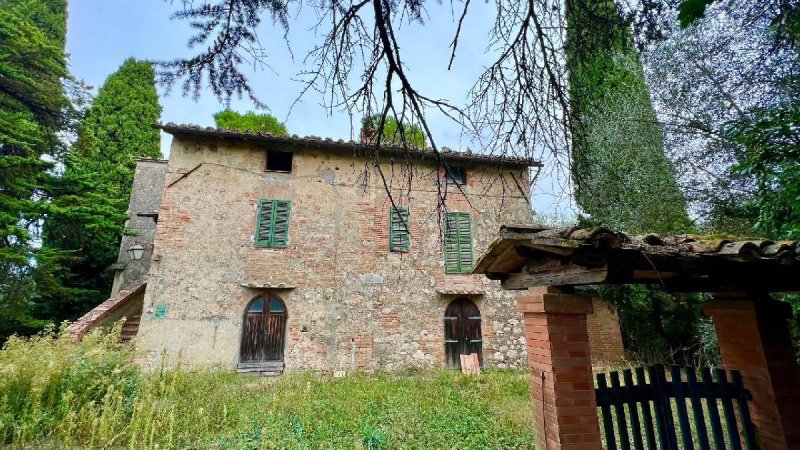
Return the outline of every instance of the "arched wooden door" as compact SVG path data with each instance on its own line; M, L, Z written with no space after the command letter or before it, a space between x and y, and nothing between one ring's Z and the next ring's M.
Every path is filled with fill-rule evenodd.
M480 312L477 306L470 300L466 298L452 300L446 309L444 320L446 364L448 368L461 369L460 355L465 354L477 353L479 361L482 367L482 341Z
M286 309L282 300L275 295L265 295L253 299L247 308L244 319L240 355L240 362L283 361L286 320Z

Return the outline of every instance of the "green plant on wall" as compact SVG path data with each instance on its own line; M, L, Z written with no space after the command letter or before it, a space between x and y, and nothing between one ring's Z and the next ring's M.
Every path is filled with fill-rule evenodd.
M274 116L270 114L262 113L248 112L244 114L228 109L215 113L213 117L217 126L222 128L240 131L269 133L279 136L288 136L289 134L285 124L281 122Z
M567 2L567 18L569 25L567 48L570 95L570 119L576 128L573 137L573 177L577 202L589 216L591 223L635 233L648 232L664 233L689 231L691 225L686 210L686 202L675 180L674 168L665 156L662 130L654 112L638 52L633 44L631 32L623 22L614 1L590 2L571 0Z

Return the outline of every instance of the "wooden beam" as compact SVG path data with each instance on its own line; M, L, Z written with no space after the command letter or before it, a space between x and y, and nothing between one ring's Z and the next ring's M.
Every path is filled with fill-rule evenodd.
M607 276L608 272L606 267L588 267L572 265L559 266L559 267L533 273L527 273L511 274L501 284L504 289L525 289L529 287L540 286L558 286L595 284L604 282Z
M650 270L633 270L633 280L654 280L656 281L676 277L678 274L674 272L665 272Z

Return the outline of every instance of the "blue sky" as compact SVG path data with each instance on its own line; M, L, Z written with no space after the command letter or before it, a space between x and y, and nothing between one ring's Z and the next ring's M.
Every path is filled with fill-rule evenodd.
M170 2L159 0L70 0L69 7L67 44L71 73L96 88L127 58L166 60L193 54L186 44L191 32L186 22L170 20L170 15L183 5L180 1ZM420 91L432 97L446 99L457 105L464 105L467 92L492 57L486 48L486 38L493 21L492 3L472 2L459 42L459 48L453 68L448 71L449 46L456 28L456 20L461 11L452 11L449 2L430 2L425 25L402 25L398 37L411 80ZM284 30L267 19L260 28L259 35L263 46L268 50L270 67L246 70L257 96L269 106L272 114L285 121L290 133L348 139L359 131L352 129L347 115L336 111L332 114L321 105L322 98L316 93L307 96L286 116L302 87L296 76L304 69L303 57L322 38L311 29L317 20L315 11L307 6L292 14L288 38L291 54L283 38ZM183 96L178 87L168 94L159 88L163 122L189 123L209 126L213 124L213 113L225 107L210 91L204 91L198 101ZM429 122L438 145L464 149L469 143L462 137L459 125L440 115L430 115ZM555 213L562 209L557 203L559 189L555 180L545 177L534 191L534 207L538 212ZM231 104L232 109L244 111L255 109L250 100L235 100ZM168 135L162 135L162 152L167 158L170 139Z

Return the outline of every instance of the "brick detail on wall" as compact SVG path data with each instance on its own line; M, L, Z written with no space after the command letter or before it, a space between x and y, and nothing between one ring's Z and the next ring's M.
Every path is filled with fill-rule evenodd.
M625 357L619 318L616 313L607 302L595 296L592 300L593 312L586 315L588 332L592 358L594 364L599 365L620 360Z
M88 312L69 326L66 331L78 341L82 340L92 329L100 326L109 325L114 321L120 319L114 313L125 308L129 302L134 301L138 298L140 302L139 311L141 311L141 298L147 286L147 282L141 282L140 284L129 289L121 290L105 301Z
M180 362L192 367L219 366L234 369L239 360L244 310L253 298L268 292L281 296L287 308L287 331L284 357L285 371L308 370L336 372L352 370L352 344L356 343L356 370L390 370L406 368L443 368L444 359L443 315L448 303L458 297L469 297L480 307L484 337L484 363L486 367L523 367L526 360L522 316L515 306L515 294L480 275L445 274L440 235L437 166L433 161L415 160L412 171L392 171L391 160L382 165L396 205L410 208L411 243L408 253L390 252L388 244L391 202L376 168L363 157L304 148L295 150L292 173L259 172L264 163L264 148L244 142L209 142L177 136L173 139L162 199L136 353L143 367L154 368ZM469 211L473 220L475 257L492 242L501 224L530 221L530 202L522 194L502 188L515 179L527 179L524 169L476 166L468 168L468 202L454 193L455 186L441 186L448 189L447 209ZM288 245L284 248L256 248L254 240L259 200L267 198L292 201ZM156 304L166 308L166 316L156 318L151 312Z
M524 316L530 376L534 424L534 434L537 449L601 449L601 441L591 365L591 357L586 316L592 312L592 299L588 296L568 294L552 287L542 288L530 288L528 295L517 297L517 303Z
M718 294L715 300L704 303L704 312L713 319L725 368L741 371L743 382L753 396L749 403L752 421L756 429L756 436L760 448L771 449L800 449L800 373L796 363L787 321L791 317L790 304L773 300L765 296L722 295Z

